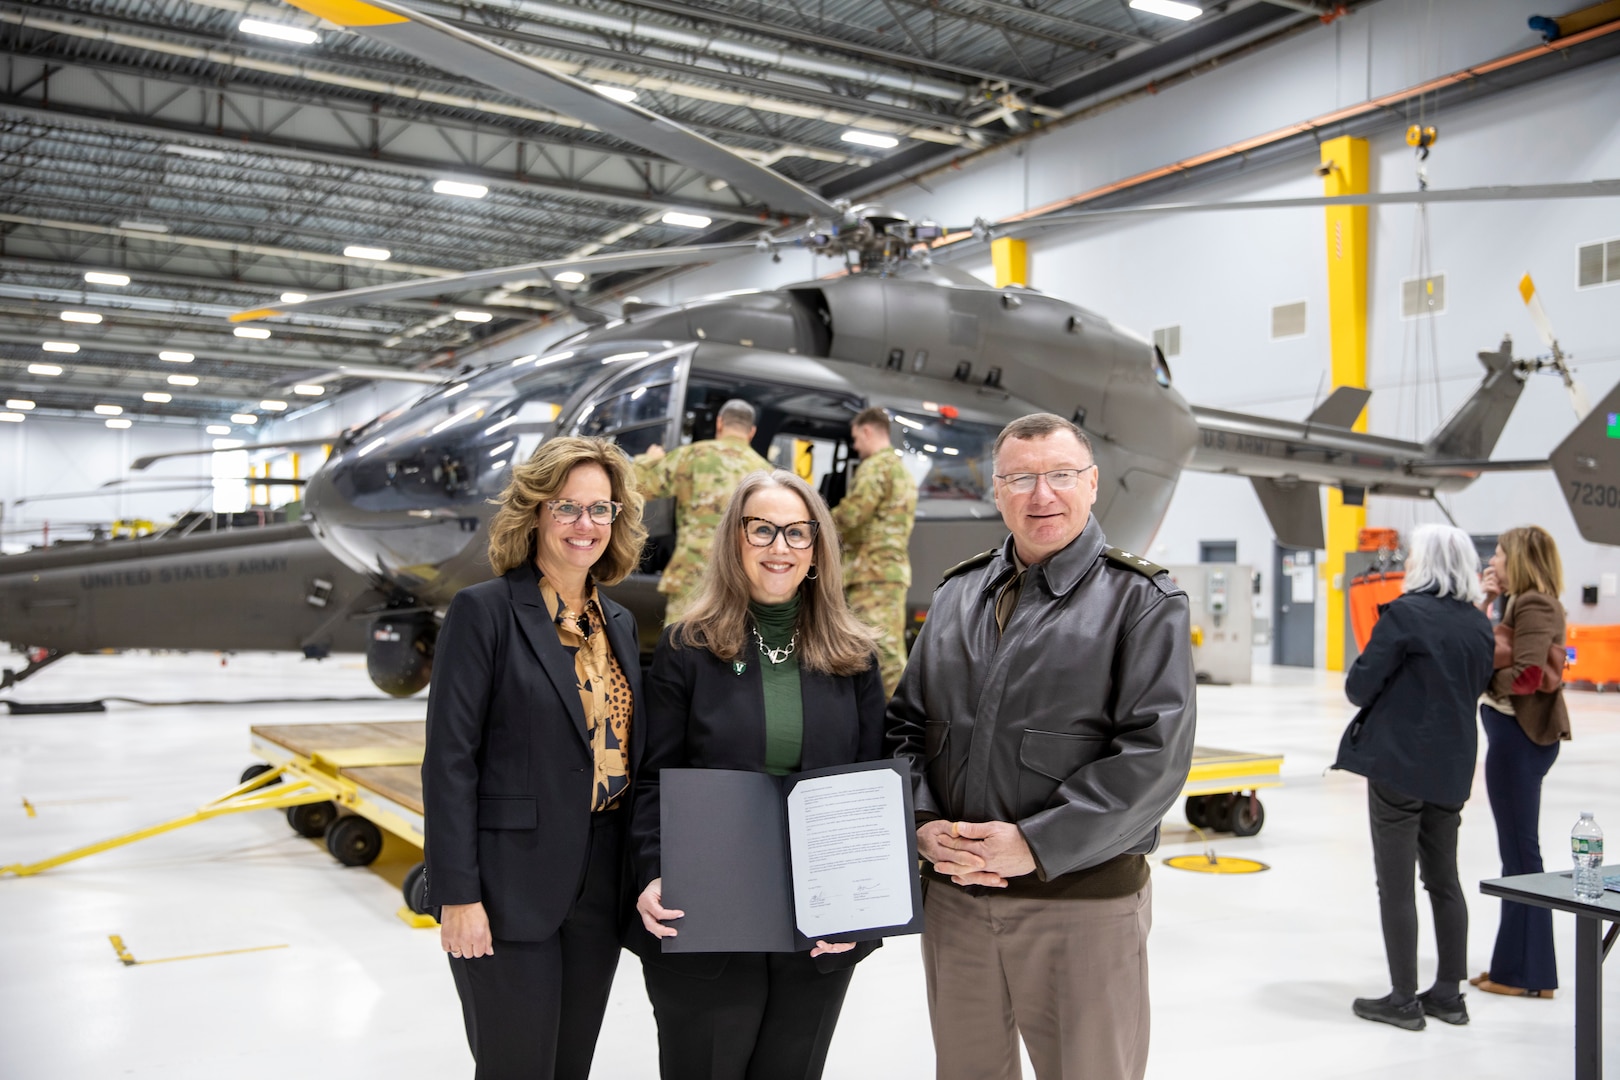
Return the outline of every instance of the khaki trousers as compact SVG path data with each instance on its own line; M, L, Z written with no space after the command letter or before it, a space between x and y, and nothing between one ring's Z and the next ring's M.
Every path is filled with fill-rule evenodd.
M1146 944L1151 924L1151 883L1130 896L1104 900L1018 898L1003 894L973 895L956 886L930 880L927 884L922 950L939 1080L1020 1080L1020 1034L1039 1080L1142 1080L1149 1048L1150 1014Z

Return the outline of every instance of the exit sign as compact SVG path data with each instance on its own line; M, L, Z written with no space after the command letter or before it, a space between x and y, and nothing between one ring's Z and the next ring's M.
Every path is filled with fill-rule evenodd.
M1620 414L1610 412L1607 416L1607 436L1612 439L1620 439Z

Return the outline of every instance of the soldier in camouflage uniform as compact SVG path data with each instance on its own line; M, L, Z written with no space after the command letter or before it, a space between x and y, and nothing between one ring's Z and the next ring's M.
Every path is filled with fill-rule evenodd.
M890 418L881 408L872 407L861 411L851 422L853 447L862 459L856 471L852 487L832 512L843 547L843 567L846 597L851 611L878 632L878 650L885 692L893 695L905 666L905 599L911 578L908 546L915 519L917 483L890 442Z
M715 439L695 441L666 454L658 444L634 459L639 490L647 500L674 496L676 503L676 548L662 575L658 588L666 598L665 625L679 621L695 596L723 511L743 476L772 467L749 446L755 431L755 409L745 401L733 399L724 404L717 415Z

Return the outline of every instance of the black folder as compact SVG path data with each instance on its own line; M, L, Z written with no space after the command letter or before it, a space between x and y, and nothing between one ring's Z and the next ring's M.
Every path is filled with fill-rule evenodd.
M670 953L808 951L816 942L799 932L795 909L787 802L796 784L822 776L886 769L900 774L904 820L894 823L906 843L911 919L897 925L849 928L819 935L824 940L857 941L922 932L922 904L908 763L898 759L885 759L776 777L762 772L709 769L664 769L660 774L663 907L685 911L684 918L669 923L679 931L675 937L662 939L662 950Z

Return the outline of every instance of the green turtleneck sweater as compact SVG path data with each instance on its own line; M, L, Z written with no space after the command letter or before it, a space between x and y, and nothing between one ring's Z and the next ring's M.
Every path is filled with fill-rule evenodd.
M803 710L800 683L799 657L797 649L779 664L773 664L750 635L749 647L760 666L765 708L766 748L765 768L769 774L780 776L796 771L800 765L803 733ZM780 650L792 641L797 625L800 599L796 596L782 604L764 605L750 600L749 609L753 624L768 647Z

